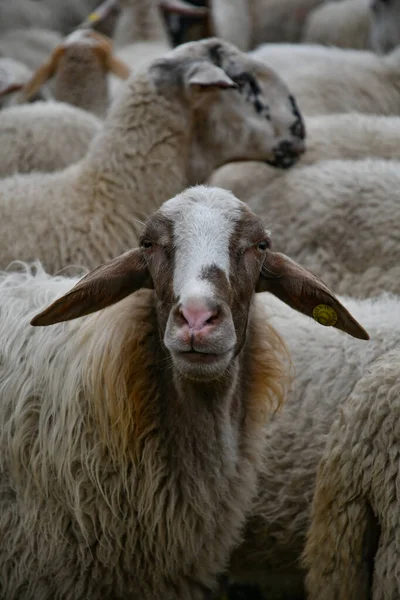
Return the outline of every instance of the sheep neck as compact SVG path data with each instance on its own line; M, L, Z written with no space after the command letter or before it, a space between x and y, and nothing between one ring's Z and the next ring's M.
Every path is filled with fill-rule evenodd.
M189 116L184 109L157 92L155 86L143 75L128 83L108 115L103 129L95 138L83 163L82 178L87 177L92 187L94 179L102 197L107 196L112 200L112 212L127 219L132 209L142 209L148 214L158 209L163 201L177 194L188 185L187 172L189 137L190 133Z
M170 44L158 5L154 0L130 0L124 8L117 24L114 36L115 44L118 48L141 41L153 41L162 42L169 46Z

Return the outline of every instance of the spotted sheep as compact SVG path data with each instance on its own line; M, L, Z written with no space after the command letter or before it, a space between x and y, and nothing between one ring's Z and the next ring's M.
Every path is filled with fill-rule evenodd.
M273 253L263 222L227 190L201 187L191 188L167 202L146 221L138 247L101 266L79 280L48 276L38 264L35 271L3 272L0 277L1 308L0 337L8 342L0 350L0 393L2 408L0 419L0 538L0 595L10 600L49 599L139 598L200 599L216 585L217 575L224 570L231 550L240 540L242 528L254 495L264 442L266 417L285 400L291 371L284 343L270 325L263 305L253 292L269 291L290 305L311 316L316 304L329 305L338 317L335 326L359 338L367 334L320 280L282 254Z

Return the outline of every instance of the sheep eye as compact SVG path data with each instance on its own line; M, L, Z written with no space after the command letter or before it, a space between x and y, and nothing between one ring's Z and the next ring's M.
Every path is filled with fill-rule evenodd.
M143 248L148 249L152 247L153 246L153 242L152 241L148 239L144 239L143 241L142 239L141 245Z
M266 241L262 241L257 244L257 249L260 251L265 252L269 247L269 243Z

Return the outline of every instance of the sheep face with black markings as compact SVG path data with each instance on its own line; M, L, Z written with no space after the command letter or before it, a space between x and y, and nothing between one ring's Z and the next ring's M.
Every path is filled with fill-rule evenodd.
M168 76L167 83L171 86L171 73L178 79L186 75L189 84L185 89L186 100L194 105L193 124L199 147L218 147L225 156L221 157L223 162L236 161L243 157L247 160L262 160L278 168L288 168L295 164L305 149L305 126L295 100L283 81L273 70L238 50L234 46L214 38L200 42L188 43L177 48L154 65L153 73L160 69L159 81L162 86L162 78ZM203 168L196 159L194 171L201 182L203 173L209 172L209 166L205 163ZM204 129L205 118L211 122L215 121L215 128ZM189 72L183 72L191 62ZM215 66L211 69L209 65L210 59ZM203 158L207 156L207 152L202 152ZM214 90L214 94L206 93ZM218 102L215 94L219 95Z

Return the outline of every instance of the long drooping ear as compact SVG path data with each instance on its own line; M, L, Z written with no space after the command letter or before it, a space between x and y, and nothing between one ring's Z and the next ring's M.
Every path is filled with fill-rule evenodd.
M187 75L187 83L192 89L199 90L214 88L220 88L224 89L233 88L237 88L238 86L225 72L223 69L208 61L199 61L191 67Z
M10 81L8 82L4 81L0 79L0 97L3 96L19 91L24 88L24 84Z
M36 71L28 83L24 86L22 94L24 101L28 101L42 86L42 85L54 75L58 65L59 61L64 53L65 47L61 43L52 53L49 59L40 67Z
M69 292L57 300L31 320L31 324L35 326L45 326L77 318L97 311L116 303L141 288L153 288L152 281L140 249L134 249L98 267L87 275Z
M267 291L273 294L294 309L312 318L322 325L335 327L358 339L369 340L369 335L365 330L339 301L321 279L283 254L268 251L263 265L256 291L260 292Z
M182 16L193 17L206 17L209 11L207 7L202 7L196 6L182 0L159 0L159 4L162 9L166 12L177 14Z
M124 80L128 78L130 74L130 69L125 63L115 56L113 54L111 39L104 35L92 30L86 34L97 44L93 48L98 57L108 71L112 72L117 76Z

